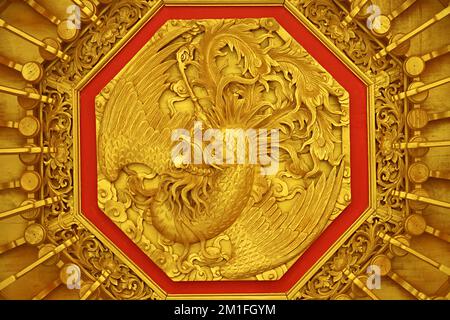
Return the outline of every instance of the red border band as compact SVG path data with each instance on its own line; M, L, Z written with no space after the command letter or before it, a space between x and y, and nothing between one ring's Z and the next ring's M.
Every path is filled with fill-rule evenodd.
M290 13L282 7L164 7L151 19L83 89L80 94L80 156L81 178L81 206L83 214L107 237L138 266L154 280L169 294L191 294L238 293L242 294L261 293L283 293L288 291L356 220L368 206L369 196L367 113L367 89L363 82L355 75ZM279 281L223 281L174 282L97 207L97 169L96 146L95 97L105 86L148 41L157 30L169 19L243 18L259 18L262 17L274 17L350 94L351 171L352 202L344 211L319 237Z

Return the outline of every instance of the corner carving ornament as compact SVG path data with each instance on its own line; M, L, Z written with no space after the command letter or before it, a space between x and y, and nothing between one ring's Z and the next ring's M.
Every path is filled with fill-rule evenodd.
M152 39L103 90L96 100L98 171L98 206L171 278L177 281L243 279L274 280L280 278L316 237L351 201L350 191L348 95L321 66L272 19L170 21L159 30ZM163 299L165 294L106 241L82 222L75 211L74 184L75 160L73 120L77 113L73 88L101 62L109 52L130 37L134 27L162 5L159 1L113 1L98 15L101 23L85 28L79 38L64 51L72 57L68 62L56 61L47 67L41 91L57 102L41 110L45 125L44 138L57 152L45 155L44 171L47 178L43 196L58 196L61 200L45 210L43 217L51 241L58 244L75 235L81 239L67 251L67 257L78 264L94 282L107 270L109 275L100 287L114 299ZM308 21L375 83L375 150L370 166L375 166L377 210L309 273L287 294L290 299L346 298L353 287L348 275L364 274L373 257L390 249L377 234L381 232L401 233L405 202L391 196L392 191L403 188L404 153L391 147L404 140L404 122L401 102L391 102L390 97L402 91L405 85L400 63L390 56L374 61L373 56L381 48L373 37L353 21L344 29L339 23L347 13L340 7L328 1L290 0L284 5ZM141 147L163 147L172 140L168 122L180 124L176 127L192 130L195 120L202 119L204 128L221 128L219 119L223 121L223 128L239 124L245 129L258 127L259 123L249 121L252 111L264 123L280 129L280 172L272 177L256 174L255 166L181 166L173 162L159 163L161 156L148 157ZM140 106L141 121L132 122L137 113L125 116L141 134L126 133L134 140L117 142L108 130L130 103ZM279 239L276 245L270 239L277 238L274 232L261 238L243 238L242 233L259 223L267 229L287 221L296 226L290 232L292 239ZM242 175L248 179L234 199L221 193L231 178L242 179ZM283 250L279 258L253 260L256 251ZM330 209L308 216L312 209L305 205L312 196L311 190L323 190L314 194L315 205ZM236 213L220 208L227 200L243 206ZM238 106L248 107L238 118L224 110ZM170 219L164 213L165 206L175 206L179 215ZM304 77L316 81L320 90L309 92ZM219 224L214 233L206 234L201 226ZM126 155L119 152L120 143L128 143ZM152 125L142 134L142 119ZM291 246L293 237L308 234ZM186 217L195 218L198 223L193 226ZM147 78L145 83L135 80L141 75ZM257 103L245 105L247 99L253 99ZM208 75L206 79L199 76L199 70ZM214 48L209 53L205 43ZM204 63L211 58L217 63ZM147 72L154 67L154 74Z

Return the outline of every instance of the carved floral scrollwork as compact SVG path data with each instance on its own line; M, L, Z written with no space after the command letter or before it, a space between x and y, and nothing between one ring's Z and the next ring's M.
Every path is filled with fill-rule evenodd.
M371 38L367 36L366 31L360 28L353 22L346 27L341 26L341 22L345 17L346 13L339 9L338 6L331 1L320 0L316 1L308 0L289 0L297 8L325 35L360 68L366 72L377 74L386 69L389 65L389 61L385 58L377 60L372 59L379 49L378 44Z
M78 81L97 64L104 55L109 52L114 45L128 33L130 29L154 5L154 1L136 1L122 0L113 2L105 8L99 16L101 22L99 26L91 24L84 28L79 39L64 51L72 58L67 62L58 60L50 64L46 70L46 76L41 85L42 93L52 98L55 102L47 105L42 110L44 129L44 141L55 151L44 155L44 171L46 178L46 182L44 186L44 197L59 196L61 200L51 205L43 217L43 223L48 226L56 224L60 231L50 232L48 236L51 242L59 243L72 235L78 235L81 239L67 252L72 260L81 266L92 276L96 279L104 269L111 271L110 275L102 285L103 290L116 299L154 299L161 298L125 264L119 259L91 233L79 225L68 224L61 221L66 217L73 217L73 169L74 164L73 149L73 97L71 91L71 86Z
M293 299L331 299L350 290L349 285L351 282L348 277L344 274L344 271L351 272L354 274L358 274L362 273L366 270L368 261L381 250L383 250L387 247L379 240L378 232L392 231L393 226L376 220L370 223L366 222L353 234L347 240L320 269L295 295Z
M387 57L374 61L373 56L382 49L367 31L359 27L356 22L352 22L345 28L340 24L347 14L331 1L291 0L290 2L298 9L324 34L363 71L372 78L375 84L375 123L376 155L377 204L381 208L387 207L401 211L405 209L404 200L392 196L392 190L404 189L405 154L402 150L395 148L395 144L405 141L405 124L402 102L392 102L392 97L404 90L401 66ZM380 238L376 236L377 232L384 230L395 233L400 231L403 226L374 218L367 221L351 236L346 240L344 244L295 295L295 299L331 299L352 289L349 285L351 281L342 273L344 269L357 274L364 273L364 267L374 254L381 252L385 249Z
M90 274L94 279L98 279L103 272L108 272L108 277L102 284L102 288L108 292L114 299L134 299L138 300L149 299L160 299L160 297L133 272L132 272L128 266L119 259L102 243L92 234L84 229L73 229L73 230L62 232L61 237L65 238L74 233L81 237L67 252L76 263Z
M100 25L91 24L84 29L79 39L71 46L66 50L67 54L73 58L66 62L58 61L52 69L56 76L65 78L71 82L77 81L96 65L112 48L121 39L126 35L129 31L154 5L155 1L149 1L141 0L137 1L124 0L114 1L104 9L102 13L99 15Z
M389 204L394 209L400 208L403 204L402 200L391 196L392 191L397 189L404 188L404 179L403 175L405 168L404 159L405 155L403 150L394 147L395 144L404 141L404 119L402 113L401 108L398 104L391 102L391 97L399 92L399 82L395 82L390 84L387 88L380 88L380 94L375 100L376 114L376 133L377 151L376 155L377 167L377 179L378 189L377 196L381 206Z

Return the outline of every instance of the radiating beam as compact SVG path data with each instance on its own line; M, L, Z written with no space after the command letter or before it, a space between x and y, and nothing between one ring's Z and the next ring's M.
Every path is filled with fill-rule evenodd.
M62 284L63 284L63 279L62 281L61 276L59 276L59 277L50 283L46 285L43 289L32 298L32 300L41 300L45 298L50 294ZM56 265L60 270L64 267L65 263L61 260L59 260L56 264Z
M355 6L354 7L344 19L341 23L343 27L346 27L355 17L362 9L367 2L367 0L361 0L359 4Z
M55 233L59 230L64 229L62 228L67 229L71 227L73 225L77 223L72 213L64 213L59 216L58 219L53 219L55 220L50 221L47 227L48 231Z
M0 290L2 290L13 283L20 278L40 265L51 258L64 250L72 245L80 239L77 235L69 239L68 239L54 249L32 263L15 274L8 277L0 282Z
M436 58L449 52L450 52L450 44L448 44L436 50L430 52L421 56L422 59L426 62Z
M60 19L59 19L48 11L47 9L35 1L33 0L24 0L24 2L28 4L32 9L48 20L52 23L54 24L58 24L60 23Z
M407 98L405 97L410 97L437 87L446 84L450 82L450 76L443 79L437 80L431 83L422 85L416 88L408 90L397 95L393 96L392 100L394 101L398 101Z
M19 122L15 121L8 121L0 120L0 127L6 128L10 128L17 129L18 127Z
M431 265L448 276L450 276L450 268L443 264L439 263L415 250L404 244L398 240L392 237L387 234L382 232L378 232L378 236L384 240L384 241L389 243L413 255L423 261Z
M408 169L407 174L410 181L416 184L421 184L425 182L430 178L450 180L450 170L430 170L427 164L421 161L417 161L412 163Z
M344 275L346 275L350 281L351 281L359 288L365 293L373 300L379 300L379 299L363 282L350 271L348 269L344 269L343 271Z
M42 78L43 74L43 70L42 66L38 62L32 61L22 64L12 60L0 55L0 63L8 67L21 73L24 80L33 83L38 83Z
M2 19L0 17L0 28L3 28L8 31L33 44L41 48L50 54L55 56L67 62L70 58L69 56L57 48L48 44L25 32L19 29L18 28L7 23Z
M428 113L428 119L429 121L433 121L445 119L450 118L450 111L442 111L444 112L440 112Z
M418 290L412 285L399 276L399 275L392 271L392 265L391 258L386 255L380 254L373 257L370 263L370 265L379 267L379 275L383 277L387 276L392 279L395 283L399 285L408 292L412 295L418 299L425 300L429 299L427 296ZM410 224L415 222L412 220L410 220ZM419 215L414 215L417 216Z
M24 191L28 193L33 193L39 190L42 184L42 177L38 172L30 170L26 170L19 179L7 182L0 183L0 190L20 188Z
M0 120L0 127L6 128L17 129L21 135L28 138L32 138L36 136L39 132L41 127L39 119L31 115L28 115L24 117L19 121L6 121Z
M430 172L429 176L433 178L439 179L450 180L450 170L430 170Z
M396 273L392 271L388 273L388 276L395 282L399 285L409 293L416 298L422 300L430 300L430 298L425 294L417 289L401 277Z
M395 9L391 11L391 12L387 17L392 21L401 14L405 11L417 1L418 0L408 0L406 1L405 1Z
M22 245L26 243L25 238L23 237L2 245L0 245L0 255L6 252Z
M450 203L434 199L427 197L417 195L413 193L409 193L402 191L398 191L394 190L391 195L404 199L421 202L441 207L450 209Z
M98 17L93 10L86 5L83 1L79 0L71 0L73 3L80 7L80 10L93 22L97 25L99 25L101 24L101 20L98 19Z
M99 277L87 290L80 298L80 300L87 300L103 282L107 280L111 273L111 272L107 270L103 270L100 276Z
M1 55L0 56L0 64L4 65L19 72L21 72L22 68L22 65L5 57Z
M393 209L389 207L389 208L386 209L381 207L376 209L375 215L381 218L386 221L391 221L401 223L404 219L404 215L405 215L402 211Z
M54 99L49 97L19 89L0 85L0 92L21 97L25 97L33 100L37 100L46 103L52 104L54 101Z
M450 6L448 6L430 19L415 29L412 30L397 40L393 42L379 52L374 56L374 59L377 60L385 56L390 52L406 41L410 39L418 34L422 32L437 22L443 19L450 14Z
M405 149L429 148L432 147L445 147L450 146L450 140L444 140L440 141L434 141L414 142L398 143L394 144L394 148Z
M436 112L430 112L421 107L415 107L410 110L407 115L407 123L409 127L413 130L419 131L428 125L429 121L435 121L450 118L450 111Z
M14 181L1 182L0 185L0 191L11 189L21 188L20 180L12 180ZM1 214L0 217L1 219Z
M16 148L0 148L0 155L21 154L39 154L43 153L43 154L56 152L54 148L44 147L20 147Z
M56 279L47 285L37 294L31 299L33 300L41 300L48 296L48 295L62 284L61 280L58 278Z
M42 16L57 26L57 33L59 38L64 41L70 42L76 39L79 33L79 30L75 28L71 28L70 21L66 20L61 21L61 20L52 14L43 6L33 0L24 0L29 6Z
M5 211L0 213L0 220L19 214L20 214L29 210L35 209L52 204L58 202L61 198L56 196L55 197L51 197L31 203L27 205L17 207L13 209Z
M450 292L450 279L447 279L447 281L444 281L438 289L434 292L434 296L438 298L439 300L439 297L445 297L446 294Z
M440 230L427 225L425 229L425 232L429 234L447 242L450 243L450 235Z

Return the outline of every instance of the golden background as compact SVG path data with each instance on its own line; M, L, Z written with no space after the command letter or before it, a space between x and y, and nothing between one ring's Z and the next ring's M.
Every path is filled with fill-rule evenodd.
M449 298L450 236L449 148L448 111L450 62L447 36L450 25L448 1L403 1L372 1L391 22L391 30L384 30L384 23L375 38L365 25L365 17L356 17L365 10L357 5L368 1L286 1L286 6L303 14L344 52L349 44L357 45L369 37L382 48L409 32L419 27L440 12L444 12L435 23L394 48L393 52L401 62L412 56L421 56L426 61L424 71L420 73L420 61L409 60L406 71L419 73L408 77L399 70L390 74L376 74L379 87L397 85L390 97L398 102L386 117L381 105L378 120L381 124L386 118L396 120L377 130L377 153L389 161L379 165L374 158L372 164L380 175L377 197L380 204L375 213L332 254L299 282L288 294L288 298L359 299L410 299ZM34 163L33 156L19 149L32 143L37 146L48 146L49 132L66 132L68 116L55 109L56 117L47 103L42 103L31 110L24 110L32 105L29 99L16 98L24 92L13 91L33 83L38 92L60 100L60 96L92 66L92 62L72 47L82 41L91 42L104 49L97 54L102 57L125 34L114 34L114 25L104 20L126 19L126 29L132 28L142 16L162 3L158 1L0 1L0 75L0 104L0 161L1 165L0 196L0 296L5 299L137 299L166 298L165 294L146 280L115 251L104 246L91 233L81 230L77 236L65 231L74 221L62 215L73 207L71 198L64 198L64 206L47 205L44 210L29 210L14 215L14 209L28 204L27 199L58 201L48 196L48 183L54 181L57 169L62 168L71 148L54 140L50 144L55 155L44 155ZM75 3L82 6L84 14L78 41L70 31L56 25L67 16L66 7ZM66 289L61 272L72 260L83 266L82 287L79 291ZM381 264L383 276L380 289L369 291L365 285L368 264ZM374 60L370 50L358 62L367 73L377 72L377 61L389 64L391 55ZM406 100L401 94L414 79L430 85L426 91ZM60 70L59 78L50 73L55 53L61 64L72 55L80 55L71 68ZM425 137L429 141L440 141L430 145L427 153L404 143L414 136ZM72 180L67 176L51 187L67 194L65 182ZM103 31L87 41L82 37L103 26ZM107 10L121 7L125 17L118 17ZM95 248L84 252L82 243L92 243ZM421 187L428 191L427 195L420 191L415 195L410 192ZM403 6L407 9L397 16L394 10ZM17 28L12 32L6 30L5 22ZM332 20L327 11L345 19ZM66 39L58 52L58 37ZM65 249L51 257L54 248ZM398 128L397 132L387 132L386 128ZM42 263L38 259L46 256L50 258ZM76 76L64 80L64 74ZM404 201L408 197L419 201ZM324 19L320 20L320 14L325 12ZM413 165L420 157L421 163ZM24 152L20 159L17 152Z

